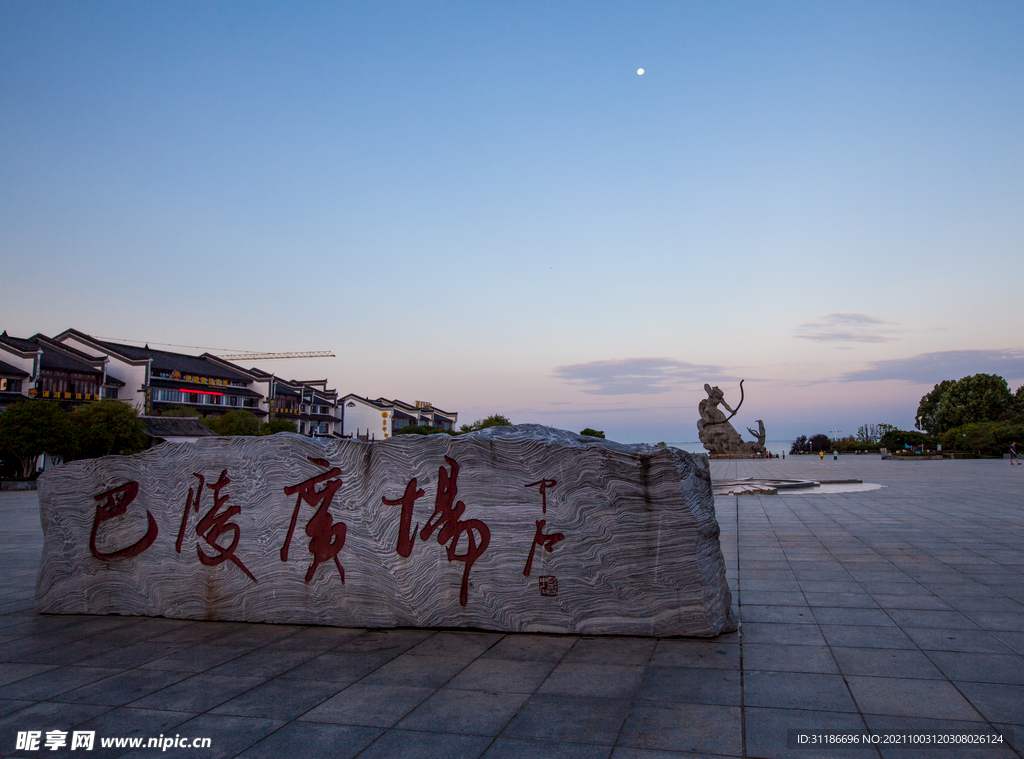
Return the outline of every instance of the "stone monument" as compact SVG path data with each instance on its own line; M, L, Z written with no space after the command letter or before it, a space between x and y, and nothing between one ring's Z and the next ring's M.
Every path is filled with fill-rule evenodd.
M203 438L193 443L166 443L138 455L71 462L46 471L38 481L44 540L36 594L37 610L43 613L143 615L193 619L373 627L470 627L503 631L664 636L713 636L736 628L720 545L707 459L675 449L619 444L534 425L494 428L465 435L399 436L379 442L334 439L320 442L288 432L266 437Z
M740 381L741 399L735 410L725 401L723 391L717 386L703 385L709 397L701 401L699 405L700 419L697 423L699 439L710 453L720 455L753 455L765 453L765 428L762 420L756 420L759 427L758 431L746 428L757 440L752 442L745 442L729 421L735 416L743 402L743 380ZM719 408L719 404L732 413L728 418Z

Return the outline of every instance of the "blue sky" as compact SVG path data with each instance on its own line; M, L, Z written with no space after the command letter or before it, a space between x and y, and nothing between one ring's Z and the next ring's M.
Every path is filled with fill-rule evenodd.
M591 425L622 441L692 440L704 381L720 384L734 402L739 379L747 379L738 429L764 418L770 439L886 421L910 427L919 397L938 381L987 370L1024 383L1024 340L1015 326L1024 238L1024 6L1019 3L519 3L260 3L5 3L0 5L0 326L15 335L52 334L71 326L98 336L256 351L333 350L338 358L263 364L286 377L327 377L341 392L429 400L468 421L490 413L577 430Z

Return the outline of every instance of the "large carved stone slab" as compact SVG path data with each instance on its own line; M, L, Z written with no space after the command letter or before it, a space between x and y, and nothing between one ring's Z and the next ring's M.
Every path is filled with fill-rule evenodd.
M532 424L458 436L401 436L373 443L337 439L321 444L291 433L262 438L208 438L189 444L165 444L139 455L70 463L47 471L38 482L45 542L37 586L37 609L43 613L149 615L182 618L373 627L471 627L506 631L709 636L735 629L706 458L675 449L620 445Z

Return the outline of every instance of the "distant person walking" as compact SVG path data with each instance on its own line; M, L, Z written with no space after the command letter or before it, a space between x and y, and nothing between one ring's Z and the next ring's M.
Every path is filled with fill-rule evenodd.
M822 450L820 451L819 452L820 460L823 461L824 455L824 451Z
M1021 464L1018 455L1015 441L1011 443L1009 450L1010 454L1010 460L1011 466L1016 463L1019 467Z
M838 460L838 454L837 450L833 450L833 460L836 461Z

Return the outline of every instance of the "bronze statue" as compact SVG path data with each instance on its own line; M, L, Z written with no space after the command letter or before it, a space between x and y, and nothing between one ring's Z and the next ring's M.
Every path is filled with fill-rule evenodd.
M700 440L708 452L716 454L748 454L765 453L765 428L762 420L756 420L759 426L758 432L748 427L748 431L757 438L756 442L746 442L729 422L737 413L743 402L743 380L740 384L741 400L734 410L725 400L723 391L718 386L712 387L706 383L704 387L709 397L701 401L699 407L701 417L697 425ZM719 404L732 413L728 418L719 408Z

